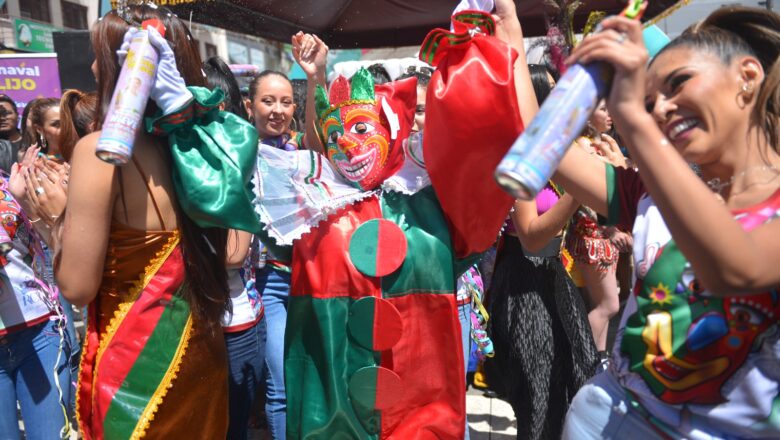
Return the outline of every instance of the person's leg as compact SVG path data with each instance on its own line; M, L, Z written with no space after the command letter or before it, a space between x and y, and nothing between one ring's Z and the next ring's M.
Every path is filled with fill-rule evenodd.
M594 265L578 264L587 290L588 301L588 317L596 346L598 351L603 353L606 349L609 321L619 310L619 303L617 279L615 274L616 264L611 265L605 270L600 270Z
M284 342L287 317L287 308L290 283L290 275L270 268L265 268L257 273L257 289L261 292L265 311L267 331L265 351L266 403L266 415L271 436L275 440L282 440L286 438L286 397L284 379Z
M462 345L464 356L464 372L467 377L467 373L470 355L471 339L471 315L470 317L471 305L468 303L458 306L458 315L461 327L462 341ZM466 420L466 423L464 440L470 440L468 420ZM466 388L468 385L466 382L465 384Z
M262 377L265 355L265 320L261 319L257 324L243 331L224 334L228 357L229 377L229 423L227 439L232 440L246 440L248 436L248 422L256 391Z
M20 438L19 427L17 417L17 402L14 379L15 367L13 352L10 346L11 340L6 336L0 336L0 433L3 439L13 440Z
M26 438L30 440L60 438L69 431L68 416L70 397L70 379L71 371L68 363L69 353L64 329L57 329L52 321L24 331L26 335L16 340L14 346L14 356L18 358L19 365L16 377L16 389L24 423Z
M64 296L59 295L59 300L67 323L65 328L66 336L66 341L70 355L68 362L71 370L70 410L75 412L76 382L78 374L81 350L81 345L77 331L75 327L75 315L72 304L69 303Z

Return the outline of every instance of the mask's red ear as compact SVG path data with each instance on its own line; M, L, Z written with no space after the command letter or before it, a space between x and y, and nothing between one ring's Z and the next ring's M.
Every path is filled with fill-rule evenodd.
M406 139L409 135L411 128L413 125L417 95L417 79L413 77L375 86L375 90L377 99L377 106L379 110L388 120L391 137L396 141ZM392 111L396 116L398 121L397 130L394 137L393 121L394 117L387 112L383 107L382 100L384 99Z

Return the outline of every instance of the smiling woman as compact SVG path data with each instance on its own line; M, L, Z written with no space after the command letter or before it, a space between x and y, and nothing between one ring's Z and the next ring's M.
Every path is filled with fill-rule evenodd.
M673 438L774 438L780 436L776 407L780 402L776 372L780 366L780 311L778 257L780 250L780 198L780 162L778 128L780 121L780 16L764 10L733 7L718 10L665 47L648 66L639 25L618 17L603 21L605 31L586 39L569 60L586 63L597 60L612 64L616 73L608 103L617 128L642 174L594 162L582 152L573 148L560 165L556 178L577 199L598 209L612 223L633 231L636 286L626 306L610 370L595 378L576 395L566 422L564 438L655 438L660 434ZM698 164L711 189L687 167L686 160ZM618 405L629 409L622 413L611 410Z

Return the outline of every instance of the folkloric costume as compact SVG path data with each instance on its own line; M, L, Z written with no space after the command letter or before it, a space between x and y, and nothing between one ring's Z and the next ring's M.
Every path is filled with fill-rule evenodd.
M88 323L80 370L77 407L80 431L86 439L167 438L224 438L227 428L227 361L221 329L210 326L191 311L189 302L184 299L186 261L181 249L179 230L143 231L112 221L103 278L99 292L88 308ZM147 131L167 136L173 160L173 179L178 202L187 215L202 226L218 226L254 230L260 229L251 208L248 184L253 170L257 139L255 130L236 116L216 109L223 98L223 91L189 87L194 99L178 111L147 122ZM139 163L135 159L125 172L138 172L147 179ZM158 218L165 230L163 217Z
M320 87L316 96L317 120L327 157L311 151L285 151L261 145L259 153L256 208L272 246L293 246L292 283L288 313L285 368L288 403L288 437L293 438L436 438L456 439L463 438L465 411L460 331L455 302L455 279L494 241L512 202L493 181L492 171L522 128L514 87L513 63L517 56L511 48L489 35L494 25L489 15L467 11L455 16L456 33L434 30L423 45L423 56L437 66L428 90L424 154L418 137L408 138L415 105L416 81L412 79L375 86L369 73L362 69L349 81L342 77L333 83L328 97ZM475 89L481 90L480 100L469 99Z

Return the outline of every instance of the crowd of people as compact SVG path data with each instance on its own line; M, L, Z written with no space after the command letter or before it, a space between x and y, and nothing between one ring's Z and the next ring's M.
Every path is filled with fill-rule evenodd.
M767 10L722 7L652 54L646 49L639 21L609 16L572 50L566 64L602 62L614 69L611 87L545 187L531 200L514 200L492 180L496 164L549 96L562 72L550 64L529 64L513 0L495 0L495 10L453 16L453 30L431 35L450 43L423 46L420 56L431 68L412 67L394 82L379 65L326 82L328 47L318 36L301 32L292 37L292 54L306 76L304 97L283 72L261 71L243 90L226 63L217 57L202 61L186 23L164 8L142 3L108 13L91 28L97 91L67 90L62 97L29 101L20 115L13 98L0 94L0 267L0 438L20 438L19 415L27 439L211 438L247 439L250 426L264 425L269 439L469 438L465 392L470 385L487 388L512 405L520 439L715 439L780 437L780 271L780 146L780 16ZM146 30L160 58L148 105L127 165L103 162L95 153L130 39L148 18L161 21L166 31Z

